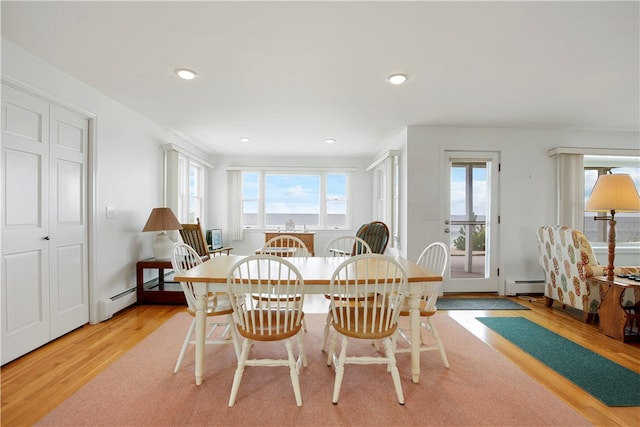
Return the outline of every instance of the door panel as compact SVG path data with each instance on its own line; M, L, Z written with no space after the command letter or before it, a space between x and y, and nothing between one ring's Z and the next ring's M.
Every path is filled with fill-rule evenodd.
M498 210L498 172L499 154L494 152L445 152L447 168L445 181L449 186L447 193L448 197L443 208L447 213L444 228L444 241L449 242L450 254L447 276L444 286L444 292L498 292L497 256Z
M50 333L49 326L49 244L45 238L48 234L49 200L48 190L44 190L48 181L49 169L48 159L49 155L49 106L46 102L4 86L2 92L2 201L2 364L48 342Z
M88 269L86 197L87 185L86 169L88 148L88 120L70 111L52 106L50 119L51 127L51 143L50 165L52 171L50 185L52 215L50 219L51 238L51 335L52 339L89 322L88 295Z

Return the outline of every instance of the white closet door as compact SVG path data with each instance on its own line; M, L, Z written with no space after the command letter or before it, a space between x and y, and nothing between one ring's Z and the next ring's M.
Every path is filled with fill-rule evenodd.
M1 362L4 364L88 322L88 248L87 203L88 120L72 112L53 106L46 101L2 85L2 278L1 289L2 329Z
M49 201L48 183L49 171L49 103L3 86L2 93L2 267L2 364L7 362L49 341L50 332L49 299L49 263L50 251L48 239Z
M50 112L50 245L50 296L51 340L89 322L88 300L88 290L87 205L86 196L87 192L88 120L70 111L52 106Z

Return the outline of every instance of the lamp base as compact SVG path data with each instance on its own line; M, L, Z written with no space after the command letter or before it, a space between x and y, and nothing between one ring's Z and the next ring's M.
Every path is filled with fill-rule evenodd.
M158 260L165 260L171 258L174 245L174 242L170 239L165 231L159 233L156 238L152 244L152 248L154 253L154 258Z

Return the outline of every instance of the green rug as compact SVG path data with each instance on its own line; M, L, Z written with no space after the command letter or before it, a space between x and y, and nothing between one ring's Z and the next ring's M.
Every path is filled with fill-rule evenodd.
M476 319L583 389L604 403L608 406L640 406L640 375L581 346L522 317L477 317Z
M503 298L445 298L438 298L436 305L439 310L528 310L530 309L517 303L509 299Z

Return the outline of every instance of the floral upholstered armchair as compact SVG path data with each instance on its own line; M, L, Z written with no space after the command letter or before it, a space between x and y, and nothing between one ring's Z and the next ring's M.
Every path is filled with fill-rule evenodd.
M599 264L587 239L581 231L564 226L554 225L540 227L537 232L539 262L545 273L545 295L546 305L550 307L556 301L582 311L584 322L590 322L597 311L602 299L602 291L598 285L592 285L587 282L588 277L607 275L608 266ZM618 267L614 268L614 274L640 274L640 266L636 267ZM623 295L623 305L632 305L638 300L634 295L632 289L627 289Z

